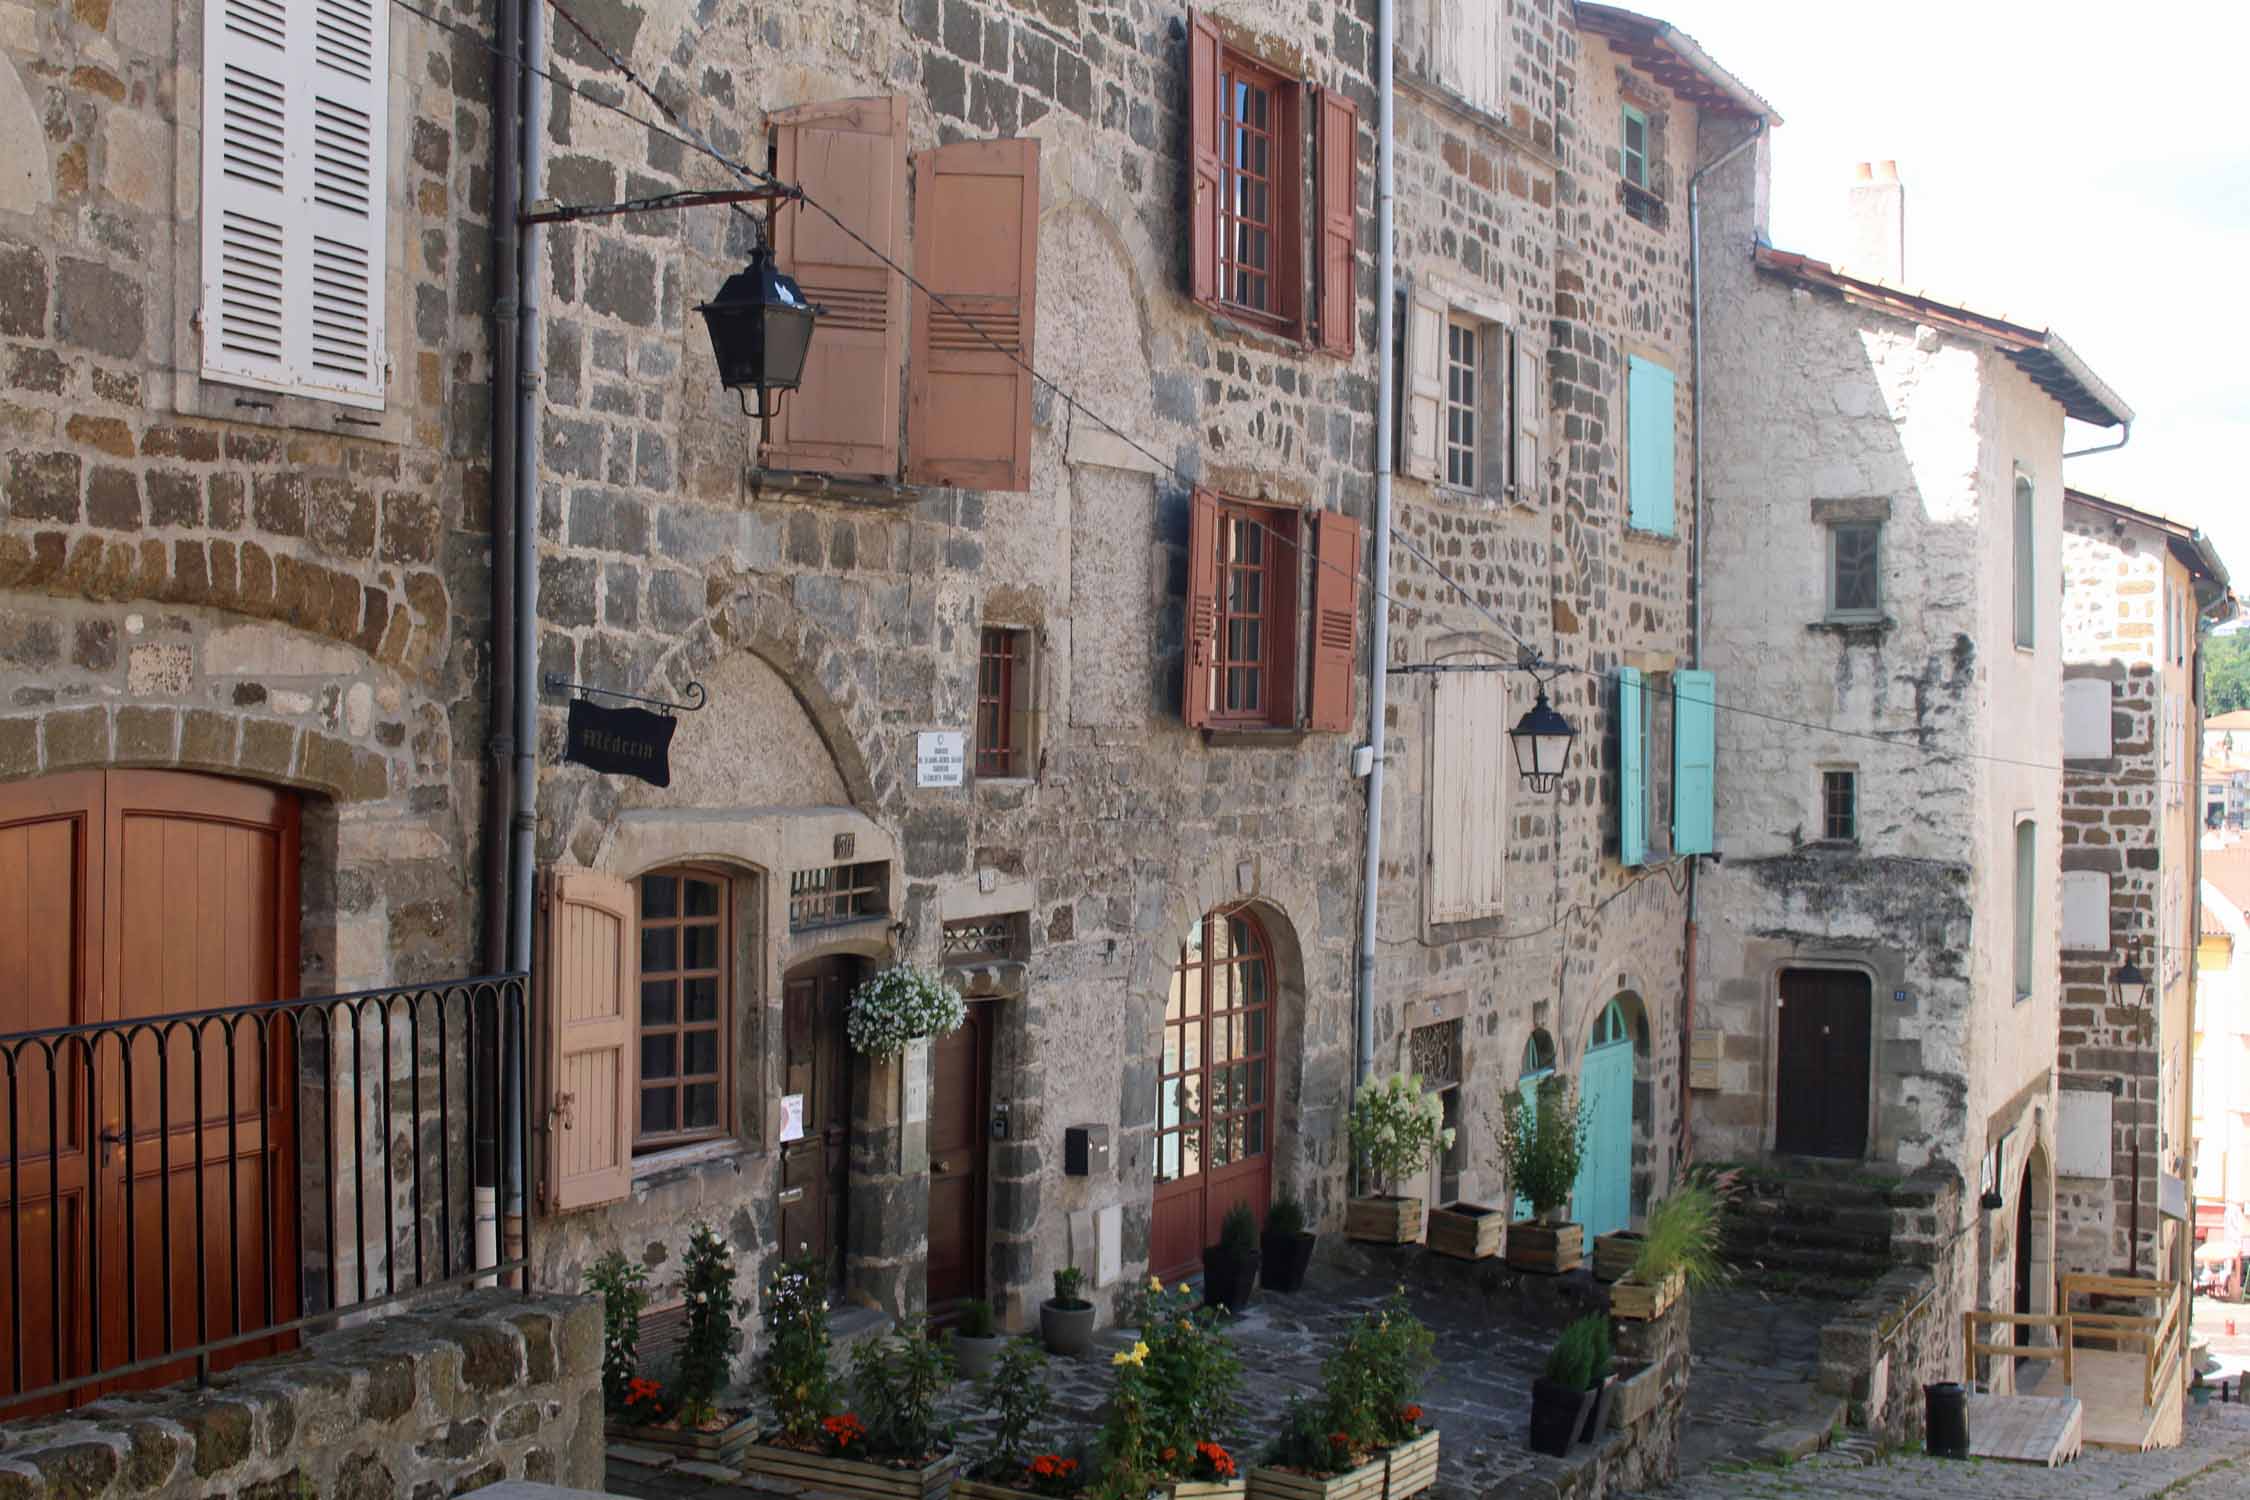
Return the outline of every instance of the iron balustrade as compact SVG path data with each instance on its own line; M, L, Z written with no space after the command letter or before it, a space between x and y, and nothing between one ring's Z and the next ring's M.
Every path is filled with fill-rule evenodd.
M6 1130L0 1256L9 1327L0 1415L85 1388L209 1375L214 1362L252 1357L306 1327L468 1282L530 1281L531 1007L528 977L517 973L0 1035L0 1122ZM507 1214L512 1174L525 1204L520 1241L477 1263L475 1221L479 1154L500 1182L498 1213Z

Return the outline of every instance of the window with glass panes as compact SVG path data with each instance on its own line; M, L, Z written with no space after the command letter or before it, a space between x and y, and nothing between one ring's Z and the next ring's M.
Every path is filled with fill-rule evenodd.
M1155 1175L1159 1182L1178 1181L1249 1161L1269 1150L1273 969L1270 945L1261 927L1249 913L1213 913L1198 921L1183 944L1167 998L1164 1022Z
M1881 527L1877 522L1837 523L1829 527L1829 616L1836 618L1873 618L1881 613L1879 558Z
M1283 157L1276 135L1286 127L1284 80L1228 52L1224 54L1220 93L1220 157L1222 180L1220 211L1221 296L1226 301L1258 313L1277 314L1282 311L1275 281L1278 241L1288 226L1279 211L1281 195L1296 193L1297 184L1277 180L1277 164Z
M1446 476L1448 484L1463 489L1475 489L1478 483L1479 345L1479 330L1475 324L1455 317L1447 322Z
M658 1149L725 1134L729 1077L728 1034L728 878L715 871L687 868L656 871L639 880L640 994L639 1019L639 1092L635 1137L636 1151Z
M1830 841L1856 841L1856 771L1846 770L1826 770L1822 775L1823 815L1823 837Z
M1257 720L1267 712L1274 648L1273 613L1273 569L1287 560L1278 558L1264 519L1252 511L1223 509L1219 518L1218 641L1216 719Z
M987 627L980 634L975 746L977 775L987 777L1010 777L1020 775L1023 755L1017 738L1020 678L1024 666L1021 631Z
M1636 186L1645 188L1648 184L1647 158L1648 154L1648 122L1646 113L1628 104L1622 107L1620 170L1626 180Z

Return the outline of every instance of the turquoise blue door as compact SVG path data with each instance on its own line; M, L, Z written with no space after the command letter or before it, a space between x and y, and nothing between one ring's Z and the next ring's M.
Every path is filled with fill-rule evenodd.
M1554 1050L1551 1040L1544 1031L1535 1030L1527 1043L1521 1066L1521 1074L1518 1091L1520 1100L1535 1107L1537 1089L1541 1080L1553 1072ZM1519 1221L1529 1219L1533 1212L1528 1199L1518 1195L1514 1203L1513 1218Z
M1583 1225L1586 1238L1629 1228L1634 1048L1620 1004L1612 999L1596 1023L1581 1071L1580 1088L1589 1122L1584 1154L1574 1191L1573 1218Z

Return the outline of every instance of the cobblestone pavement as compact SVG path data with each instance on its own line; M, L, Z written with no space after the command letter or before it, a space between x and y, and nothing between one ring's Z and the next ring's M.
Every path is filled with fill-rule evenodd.
M1821 1325L1841 1311L1841 1304L1772 1295L1742 1285L1698 1291L1691 1302L1691 1375L1679 1458L1682 1474L1696 1474L1727 1458L1751 1458L1769 1440L1817 1439L1840 1419L1845 1403L1814 1390Z
M1885 1500L1943 1500L1947 1497L1975 1497L1979 1500L2077 1500L2081 1497L2130 1500L2250 1500L2250 1409L2238 1404L2191 1409L2184 1443L2179 1448L2131 1455L2090 1450L2079 1460L2055 1469L1987 1461L1949 1462L1916 1455L1894 1455L1863 1464L1859 1455L1826 1452L1785 1466L1722 1463L1653 1494L1652 1500L1801 1500L1812 1496L1881 1497Z

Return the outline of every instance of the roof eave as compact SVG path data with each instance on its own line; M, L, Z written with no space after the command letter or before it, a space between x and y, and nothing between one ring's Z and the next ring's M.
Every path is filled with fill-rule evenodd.
M1579 0L1574 9L1581 27L1616 41L1640 38L1673 54L1685 66L1704 79L1733 105L1732 112L1746 117L1766 119L1770 128L1784 123L1776 110L1764 99L1716 61L1693 38L1666 21L1617 6Z

